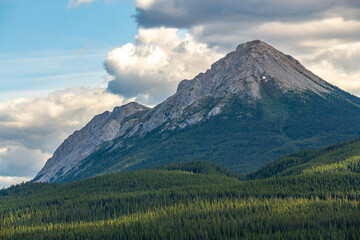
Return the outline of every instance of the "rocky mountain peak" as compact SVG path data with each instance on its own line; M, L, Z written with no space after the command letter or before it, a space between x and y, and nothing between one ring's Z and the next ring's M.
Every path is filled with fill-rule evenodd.
M239 45L238 46L235 51L249 50L252 49L253 51L257 50L261 52L268 51L277 51L276 49L264 42L260 40L254 40L252 41L248 41L250 42L243 43Z
M140 138L153 131L161 132L185 128L192 125L200 124L224 112L233 99L244 104L252 105L263 100L264 89L274 88L278 91L270 91L277 94L281 92L285 94L289 92L300 94L311 92L325 99L325 95L337 90L335 88L308 70L292 57L284 54L267 44L259 40L253 40L239 45L235 50L213 64L209 70L196 76L194 79L181 81L175 94L152 109L134 102L116 108L111 112L106 112L95 117L82 129L76 132L64 141L34 180L35 181L53 182L71 171L76 175L81 162L100 147L104 146L103 142L109 142L109 152L113 149L131 147L133 144L126 144L128 139ZM240 113L239 118L246 115Z
M260 88L260 84L265 83L270 83L279 88L284 92L291 91L311 91L320 95L325 92L329 92L333 89L329 84L302 66L297 60L290 56L286 55L267 44L259 40L253 40L239 45L234 52L229 53L223 58L213 64L209 70L196 76L193 80L184 80L179 84L177 92L191 92L190 95L196 98L209 94L216 97L227 95L237 95L244 98L257 99L261 99Z
M150 108L135 102L131 102L122 106L116 107L115 107L112 112L110 116L110 118L115 119L123 119L128 116L130 116L140 111L142 111L149 110Z
M253 40L239 45L235 50L213 64L209 70L196 76L193 80L184 80L180 82L176 94L154 108L151 113L148 121L144 123L142 131L146 133L169 121L177 123L168 123L168 128L172 129L177 125L180 120L184 122L179 126L185 126L194 124L202 120L220 113L225 103L223 102L207 113L198 113L188 116L186 120L182 119L184 114L184 109L194 104L204 97L211 97L216 99L223 98L236 97L248 102L253 102L262 99L261 92L261 87L267 85L280 90L285 93L289 91L303 93L301 92L310 91L321 96L334 90L332 86L305 68L294 58L279 51L267 44L259 40Z

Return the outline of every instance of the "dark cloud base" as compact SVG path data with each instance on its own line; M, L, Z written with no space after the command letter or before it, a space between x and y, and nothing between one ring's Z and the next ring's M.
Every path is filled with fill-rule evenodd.
M163 26L167 27L186 28L190 28L197 25L208 24L215 21L232 22L239 22L258 23L274 21L298 22L321 19L328 15L335 15L344 17L346 19L359 19L360 15L358 15L360 6L360 2L356 0L347 0L343 1L337 0L315 0L311 1L307 0L301 1L275 0L271 1L265 0L254 1L250 0L238 0L240 1L226 0L221 1L215 0L198 1L188 0L175 0L171 1L165 0L157 0L147 9L137 8L135 18L139 26L147 28Z

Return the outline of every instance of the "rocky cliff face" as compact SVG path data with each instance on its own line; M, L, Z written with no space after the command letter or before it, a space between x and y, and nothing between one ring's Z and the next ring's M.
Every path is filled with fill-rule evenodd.
M192 126L202 126L203 131L213 132L210 122L217 116L222 115L225 110L229 113L234 107L233 114L227 114L218 124L226 124L223 136L219 136L219 142L209 140L208 146L202 147L203 155L193 152L188 156L199 156L209 159L219 153L224 160L225 165L239 169L244 165L252 163L236 164L231 161L248 161L258 158L263 162L269 161L269 156L277 156L281 153L288 153L292 150L301 149L305 146L321 146L332 142L326 133L338 134L339 139L346 139L357 134L355 126L360 115L358 105L349 100L351 96L324 81L308 70L292 57L284 54L263 42L256 40L239 45L236 50L213 64L210 69L191 80L183 80L179 85L176 93L165 101L151 109L136 103L132 103L114 109L112 113L106 112L97 116L82 129L69 137L56 151L33 181L46 182L69 181L119 169L123 171L135 166L141 169L141 162L147 161L157 154L161 155L162 148L158 149L151 140L146 140L149 149L140 157L139 151L145 152L138 144L151 133L163 133L174 132L173 137L180 131ZM326 125L314 122L314 126L319 124L321 130L313 130L311 121L322 118L327 119L341 116L342 112L352 115L354 122L334 131L331 122ZM240 144L237 149L247 149L236 154L242 155L241 159L226 151L213 149L210 144L221 144L225 142L232 146ZM192 148L186 140L174 137L176 143L182 142L181 148ZM93 152L101 150L100 154L107 162L91 157ZM168 149L168 156L177 152L178 145ZM310 93L313 99L308 99L308 105L304 105L305 93ZM250 112L240 108L251 104L255 106ZM311 107L320 109L314 119ZM267 143L262 136L277 139ZM167 137L159 135L160 141L166 142ZM336 120L340 126L344 121L340 118ZM290 131L299 128L299 134ZM90 174L86 174L88 169L92 169ZM106 149L100 146L106 143ZM292 94L300 97L291 98ZM348 135L341 135L346 130ZM122 161L121 166L114 166ZM260 146L249 149L256 144ZM251 144L247 140L252 137ZM331 96L337 96L335 101ZM123 154L114 156L117 152ZM98 171L96 168L105 168ZM150 166L156 164L146 163ZM214 152L210 156L208 152ZM174 154L173 159L178 158Z
M261 99L260 84L271 84L278 88L283 92L295 91L300 92L309 91L314 92L319 95L330 92L334 90L332 86L305 68L296 60L290 56L284 54L265 43L259 40L256 40L239 45L236 50L213 64L209 70L196 76L193 80L183 80L179 85L176 94L154 108L149 114L149 118L142 125L140 132L143 135L164 124L167 123L163 128L164 130L169 129L183 128L186 126L195 124L212 116L219 114L226 103L226 99L208 112L197 111L202 107L198 105L200 99L210 96L216 98L223 98L235 96L246 101L255 101ZM196 109L193 114L187 114L184 117L185 109L192 105Z
M34 180L40 182L53 182L65 174L70 170L77 166L80 161L93 153L97 146L107 141L112 140L115 138L124 136L128 129L132 128L139 123L139 118L150 110L148 107L135 103L130 103L123 106L114 108L113 112L105 112L94 117L85 127L80 130L75 132L65 140L55 152L52 158L49 159L42 170L37 175ZM137 113L138 117L131 118Z

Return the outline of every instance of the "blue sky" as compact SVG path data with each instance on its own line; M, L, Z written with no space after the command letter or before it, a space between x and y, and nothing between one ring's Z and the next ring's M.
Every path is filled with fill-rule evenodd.
M39 51L47 51L91 49L104 49L118 46L132 40L137 31L137 26L134 19L131 16L135 14L135 3L132 1L119 1L112 4L103 1L99 1L86 5L82 5L76 8L68 8L68 0L2 0L0 3L0 13L1 18L0 27L1 34L0 45L0 51L3 53L27 52L32 53Z
M100 80L107 75L102 65L109 50L116 47L132 41L137 32L137 25L132 17L135 13L134 1L126 1L110 3L100 1L70 9L68 0L1 0L0 5L0 88L1 100L47 93L59 89L82 86L90 86L95 87L105 83Z
M95 115L131 101L135 101L152 106L162 101L175 92L178 83L184 79L191 79L197 74L206 70L214 62L241 43L256 39L263 40L283 52L291 55L316 74L333 84L360 97L360 2L352 0L256 0L196 0L0 0L0 188L33 178L58 147L71 133L81 128Z

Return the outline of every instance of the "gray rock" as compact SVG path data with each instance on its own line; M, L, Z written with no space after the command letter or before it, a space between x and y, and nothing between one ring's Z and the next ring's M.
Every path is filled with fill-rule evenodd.
M181 81L175 94L162 103L158 105L149 112L149 118L144 122L139 134L144 135L149 132L169 121L173 123L168 126L177 125L174 122L181 122L184 109L205 97L224 98L232 96L236 96L246 101L254 101L261 98L260 87L260 82L271 83L284 92L293 91L311 91L320 95L332 91L333 87L329 84L305 68L296 60L290 56L284 54L265 43L258 40L256 40L239 45L237 49L215 63L205 73L201 73L192 80L185 80ZM222 107L218 106L209 112L204 114L201 119L219 114ZM195 124L197 121L189 121L187 125ZM179 127L184 128L182 123ZM195 118L199 119L199 115Z
M127 122L126 118L132 116L136 113L145 111L145 112L149 111L149 108L137 103L130 103L120 107L115 107L112 113L108 111L94 117L85 127L80 130L75 132L65 140L55 152L53 156L48 160L43 169L39 172L35 178L36 182L54 182L58 178L66 174L70 170L78 165L81 160L93 153L97 146L107 141L112 140L117 137L125 134L126 130L133 127L140 120L136 119L131 119Z

